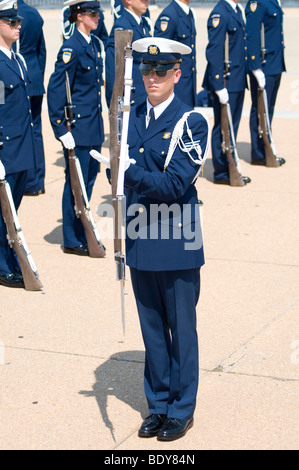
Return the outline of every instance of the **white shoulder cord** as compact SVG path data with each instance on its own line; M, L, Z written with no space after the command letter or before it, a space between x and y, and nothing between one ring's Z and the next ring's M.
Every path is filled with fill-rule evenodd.
M69 7L67 6L62 9L60 17L61 23L61 29L62 35L65 40L69 39L73 34L75 29L75 23L71 24L70 23L68 19L65 22L64 17L64 13ZM65 29L67 25L68 26L70 25L68 33L67 33Z
M188 118L191 113L195 112L199 114L197 111L191 110L193 111L186 112L182 117L177 123L173 131L172 136L164 166L164 172L165 172L169 164L177 145L179 145L180 150L188 154L189 158L200 166L199 170L195 177L193 181L198 177L204 164L208 154L209 149L210 133L210 126L208 121L205 117L208 127L208 135L206 149L204 155L202 155L202 150L200 144L199 145L200 140L196 141L193 140L192 132L189 127L188 122ZM185 123L186 123L188 137L190 138L190 142L186 143L182 139L184 127ZM198 158L194 159L190 152L192 151L194 149L197 154Z

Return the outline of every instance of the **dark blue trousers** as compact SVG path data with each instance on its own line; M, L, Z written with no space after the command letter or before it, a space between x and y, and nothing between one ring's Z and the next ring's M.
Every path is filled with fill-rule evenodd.
M250 82L251 96L252 104L250 114L250 122L251 144L251 158L257 160L265 160L265 153L263 140L258 134L258 125L257 102L257 81L254 76L250 73ZM268 107L270 124L271 124L274 112L274 108L278 91L280 84L281 78L281 74L274 75L266 75L266 87L265 87L267 95Z
M41 116L43 96L31 96L31 104L32 116L34 127L33 126L35 147L36 161L36 168L28 170L27 178L27 182L25 190L27 192L34 192L43 191L45 188L44 182L45 178L45 160L43 140L42 133L42 125Z
M71 189L69 169L68 154L67 150L64 150L65 161L66 165L65 174L66 175L62 201L63 223L63 229L64 247L75 247L87 243L86 239L85 230L80 219L76 215L74 209L74 197ZM94 184L96 179L100 164L95 159L90 156L89 152L93 148L99 152L101 151L101 146L89 147L83 147L77 146L75 150L78 158L80 162L88 200L90 200Z
M196 306L200 291L200 269L155 272L138 270L130 268L132 284L136 301L146 353L145 358L144 385L150 413L157 414L166 414L170 417L185 419L192 417L195 409L198 384L198 342L196 326Z
M218 97L215 93L211 93L211 100L214 112L214 126L212 132L212 158L214 169L214 179L225 179L229 180L228 163L226 155L222 151L221 117L221 106ZM239 92L229 92L229 100L231 111L235 138L236 140L243 107L244 97L244 90Z
M20 267L17 257L13 249L9 246L7 238L7 231L5 222L0 211L0 275L7 274L14 272L16 268ZM10 186L16 210L19 208L24 192L26 183L27 171L21 171L23 172L13 173L6 175L6 179Z

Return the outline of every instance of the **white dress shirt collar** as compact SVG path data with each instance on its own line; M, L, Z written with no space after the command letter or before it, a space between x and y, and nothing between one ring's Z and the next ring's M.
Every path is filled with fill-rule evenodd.
M155 119L156 121L159 117L169 105L172 101L175 95L174 96L174 92L169 98L158 105L154 107L150 104L149 100L147 98L147 106L146 123L146 127L147 127L149 120L149 112L152 107L154 109L154 113Z

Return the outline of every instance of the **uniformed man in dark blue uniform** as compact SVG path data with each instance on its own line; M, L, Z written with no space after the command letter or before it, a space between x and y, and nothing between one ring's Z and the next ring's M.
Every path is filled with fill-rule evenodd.
M0 89L1 93L0 108L0 124L1 140L3 144L0 148L0 179L6 178L10 186L16 210L19 208L25 189L27 177L27 171L35 167L35 153L32 116L28 86L28 78L24 58L19 54L15 54L12 50L12 44L19 39L22 18L18 13L16 1L5 0L0 3ZM8 246L6 225L0 212L0 285L11 287L25 287L17 258L13 250Z
M228 168L228 162L225 154L222 149L221 118L221 104L225 104L229 101L232 116L235 138L236 138L242 113L245 90L247 87L247 51L244 18L240 7L235 0L221 0L210 13L207 24L209 41L206 50L206 56L208 63L205 74L203 83L203 87L211 92L211 100L214 112L214 125L212 133L212 157L214 169L214 182L220 184L230 184ZM229 74L224 80L224 71L226 58L229 62ZM225 57L225 45L227 39L228 41L228 58ZM249 177L242 177L245 184L249 182Z
M111 9L114 16L114 20L118 19L120 17L123 12L125 8L124 4L122 0L112 0L111 3ZM150 18L150 14L149 9L147 9L143 16L146 16L149 20Z
M16 48L22 55L25 59L28 71L30 88L29 86L32 114L34 126L34 132L36 148L37 164L36 170L28 170L27 181L25 191L25 195L38 195L45 192L45 158L42 131L42 122L41 117L43 96L45 92L44 83L44 76L46 61L46 49L43 31L43 26L44 22L37 9L25 3L24 0L17 0L19 14L23 17L19 40L16 44Z
M196 106L196 30L194 16L192 10L189 6L190 0L173 0L160 14L155 24L154 32L154 36L168 38L189 46L192 50L191 54L183 57L181 68L182 76L175 88L176 95L185 103L192 107Z
M124 4L125 8L120 17L116 19L112 28L107 42L106 55L106 101L109 108L113 90L115 73L115 55L114 50L115 46L114 37L114 30L116 29L133 30L133 41L152 35L149 19L143 16L147 10L149 0L124 0ZM133 104L136 105L144 101L146 95L144 86L139 69L140 59L140 55L134 51L133 54L133 72L132 74L134 90L132 94Z
M92 0L86 1L70 0L64 5L69 5L71 10L70 21L77 23L74 33L63 45L58 54L54 72L50 78L48 88L48 109L51 123L55 136L63 143L66 166L66 177L63 195L63 224L64 252L80 255L89 255L84 228L79 218L76 217L74 209L74 200L71 188L68 164L68 150L76 147L76 155L80 162L88 198L91 198L92 190L100 165L90 157L89 151L94 148L100 151L104 138L104 131L102 115L101 93L103 82L102 76L103 64L99 39L90 32L97 28L98 20L99 2ZM66 71L68 74L70 83L75 122L72 127L72 133L67 132L64 109L67 103L66 86Z
M259 137L258 130L257 99L257 88L266 89L270 124L274 113L274 108L281 79L281 74L285 71L283 23L283 11L280 4L280 0L249 0L246 6L246 22L248 49L248 62L250 74L250 80L252 104L250 115L251 149L251 163L254 165L266 165L264 146L263 139ZM276 158L280 166L286 161L282 158ZM262 46L266 50L262 53Z
M157 436L159 440L166 441L180 438L192 427L198 383L198 342L196 328L196 307L200 290L200 267L204 264L204 260L197 193L195 183L208 152L209 142L209 125L206 118L181 101L173 91L181 76L180 64L183 55L192 53L191 48L176 41L153 37L133 42L133 50L142 54L141 70L148 98L144 103L133 109L130 119L128 141L130 159L137 161L128 167L125 174L127 209L126 263L130 268L132 284L137 305L146 352L144 382L150 415L143 423L139 431L139 437Z

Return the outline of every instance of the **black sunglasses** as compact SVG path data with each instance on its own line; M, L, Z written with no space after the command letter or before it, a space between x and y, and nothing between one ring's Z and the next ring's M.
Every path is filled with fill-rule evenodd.
M166 77L167 73L169 72L178 70L178 68L174 68L176 69L164 70L150 70L142 69L141 72L144 77L149 76L151 72L155 72L156 73L158 77L163 78L161 77Z
M22 21L21 19L15 19L11 18L13 19L5 19L5 21L7 21L10 25L11 27L15 27L16 25L20 25Z
M93 17L91 18L96 18L99 14L99 12L97 11L87 11L80 13L83 15L87 15Z

